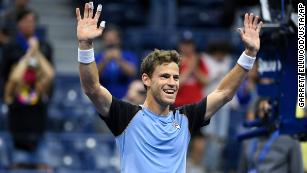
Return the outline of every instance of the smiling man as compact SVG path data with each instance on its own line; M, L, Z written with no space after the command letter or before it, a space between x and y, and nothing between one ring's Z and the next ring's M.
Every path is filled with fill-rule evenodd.
M78 23L77 30L77 36L79 43L78 58L81 83L84 91L94 104L101 117L106 123L116 138L117 145L120 155L122 173L186 173L186 155L190 138L193 133L209 123L212 115L227 102L231 100L243 79L252 67L257 53L260 47L260 43L259 34L262 24L253 14L245 14L244 27L240 29L241 37L246 47L235 66L224 78L216 89L198 103L189 105L185 105L176 109L171 109L170 106L174 103L179 87L179 70L180 56L175 50L155 50L145 57L141 65L142 80L146 88L147 94L144 104L140 106L124 102L112 97L109 91L99 84L99 79L95 60L92 40L102 34L105 22L103 21L98 28L97 24L101 11L101 5L97 6L97 11L94 16L93 11L94 7L92 3L85 3L83 19L78 8L76 10L76 14Z

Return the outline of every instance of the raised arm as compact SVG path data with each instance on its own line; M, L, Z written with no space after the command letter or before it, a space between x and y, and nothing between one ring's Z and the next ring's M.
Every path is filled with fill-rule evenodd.
M258 51L260 47L260 40L259 35L262 25L262 23L257 15L255 18L253 14L245 14L244 23L244 28L239 28L240 35L242 40L245 45L245 50L239 59L237 64L235 66L223 79L218 86L213 92L208 95L207 100L207 106L205 118L207 119L211 117L217 110L232 99L241 83L244 79L253 63L256 57Z
M81 83L83 89L85 93L91 100L94 104L98 112L103 116L107 116L108 115L112 100L112 96L109 91L100 85L98 72L96 64L94 60L93 49L93 44L92 40L102 34L104 26L97 27L98 20L100 15L102 6L100 4L97 8L97 12L93 18L93 12L94 6L90 3L86 3L85 5L83 18L81 17L79 8L76 9L76 16L78 24L77 27L77 36L79 43L79 48L78 52L79 60L79 68ZM84 57L84 55L87 55L90 54L90 58L91 60L87 62L82 60Z
M36 89L38 92L39 93L48 93L48 92L50 89L52 83L54 79L55 74L53 66L51 64L42 53L39 50L36 52L35 59L36 57L40 65L40 70L41 68L42 75L39 79L39 80L36 85Z

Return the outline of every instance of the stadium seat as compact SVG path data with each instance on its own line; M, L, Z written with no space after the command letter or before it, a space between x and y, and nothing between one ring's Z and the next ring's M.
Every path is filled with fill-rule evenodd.
M11 139L8 133L5 132L1 132L0 135L0 170L8 167L10 163L10 155L12 151L12 146Z

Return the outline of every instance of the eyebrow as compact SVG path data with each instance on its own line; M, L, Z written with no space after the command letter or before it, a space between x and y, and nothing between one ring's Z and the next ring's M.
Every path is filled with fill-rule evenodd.
M159 74L159 76L170 76L179 77L179 74L174 74L174 75L167 73L161 73L163 74Z

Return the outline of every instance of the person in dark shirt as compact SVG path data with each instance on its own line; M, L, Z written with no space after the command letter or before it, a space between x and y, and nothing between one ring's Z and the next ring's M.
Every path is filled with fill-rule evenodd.
M96 15L93 14L94 8L93 3L85 3L83 18L78 7L76 10L77 26L77 36L79 43L78 58L81 84L84 91L94 104L101 117L106 123L115 137L121 161L121 173L141 173L145 172L149 173L170 172L182 173L186 172L186 157L188 146L191 136L203 126L208 125L213 114L226 103L231 100L250 69L252 68L257 53L260 47L260 41L259 34L262 24L257 17L252 14L245 14L244 27L240 29L241 37L246 47L235 66L222 80L217 88L206 97L202 98L198 103L187 105L174 109L171 106L175 101L179 86L179 71L180 55L174 50L155 50L148 54L143 60L141 66L141 78L146 89L146 98L144 104L139 106L128 103L117 99L104 87L100 85L97 67L95 60L92 40L102 34L105 26L105 20L97 27L98 20L102 10L102 6L98 5Z
M46 58L51 64L53 64L52 59L52 50L50 45L47 41L43 39L38 37L38 35L36 35L36 23L37 17L36 17L34 12L30 10L23 10L18 13L16 18L17 22L18 31L14 38L7 44L3 46L2 59L0 70L0 77L3 81L3 85L7 82L8 78L13 66L24 56L29 47L29 39L33 37L37 37L35 38L38 39L39 43L39 47L40 51ZM2 86L3 89L1 91L5 88Z
M16 148L28 150L34 150L41 136L44 132L46 124L46 105L48 101L48 95L54 76L54 72L53 68L39 50L37 40L32 37L29 41L30 46L26 53L12 70L9 78L6 84L5 91L5 96L4 98L5 102L9 107L8 115L10 132L12 133Z

